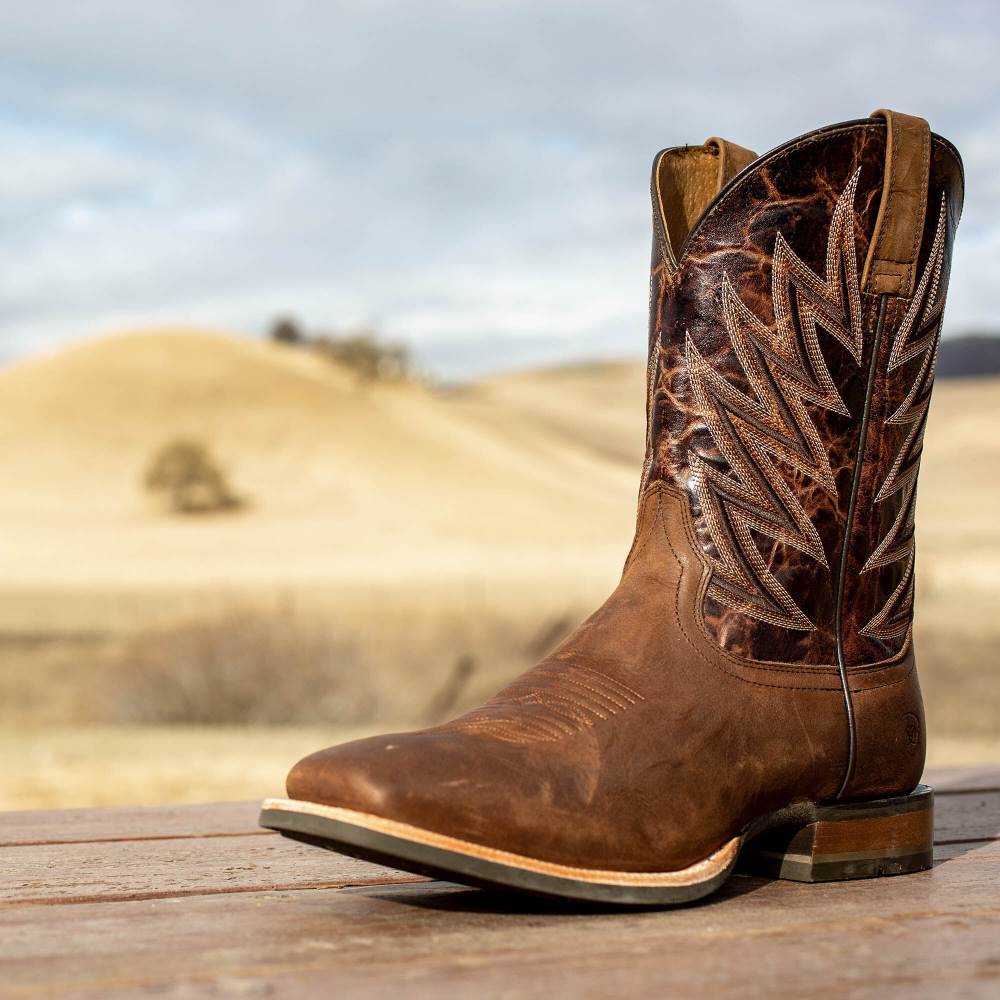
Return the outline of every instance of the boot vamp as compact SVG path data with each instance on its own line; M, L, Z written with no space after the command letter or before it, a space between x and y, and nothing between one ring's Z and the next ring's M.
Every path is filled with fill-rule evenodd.
M714 849L713 835L691 844L689 822L704 810L697 800L706 784L691 773L705 758L705 744L725 739L713 720L689 720L694 730L673 748L667 741L679 729L663 716L664 707L636 697L631 701L598 695L595 670L570 667L554 676L542 666L487 706L442 727L364 739L317 753L299 763L288 777L290 797L358 810L479 844L561 864L627 870L667 870L685 864L683 847L699 857ZM649 740L654 733L663 733L661 746Z
M691 609L704 577L681 528L659 496L645 499L636 548L615 594L550 656L485 705L452 722L426 730L361 740L312 755L295 766L287 782L290 797L361 811L481 845L565 865L627 871L672 871L706 858L763 813L802 800L821 800L835 793L847 757L842 697L837 679L768 669L745 677L702 637Z

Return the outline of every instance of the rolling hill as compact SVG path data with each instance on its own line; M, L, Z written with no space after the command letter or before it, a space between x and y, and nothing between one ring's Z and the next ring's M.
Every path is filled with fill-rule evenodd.
M497 376L442 394L414 382L369 383L328 359L288 346L206 332L159 331L91 340L0 370L0 462L5 471L0 520L8 557L0 569L0 584L262 583L317 580L386 581L488 572L497 576L550 566L553 558L608 575L617 565L629 539L643 445L644 366L634 362L580 364ZM984 481L1000 482L1000 380L942 380L937 387L926 445L920 513L922 545L951 565L1000 566L1000 538L990 504L980 503ZM249 503L241 513L193 518L170 517L151 505L140 483L155 450L178 437L204 443Z
M501 564L515 548L572 546L594 537L625 543L642 445L642 373L628 365L498 379L445 396L412 382L368 383L328 360L290 347L209 333L139 333L89 341L0 371L0 456L8 486L0 495L0 527L14 545L0 582L268 580L352 574L368 577L459 569L484 548ZM179 437L205 444L249 506L239 514L191 519L170 517L151 507L139 484L157 448Z
M129 698L155 706L163 679L192 678L227 656L242 665L247 629L265 637L269 676L252 695L261 698L305 668L359 699L358 722L398 725L424 720L449 690L449 710L478 702L536 659L601 600L613 586L630 542L644 435L644 365L635 362L584 364L506 374L442 393L411 382L366 384L345 368L300 349L207 332L160 331L92 340L0 370L0 553L0 719L37 727L37 767L24 772L20 762L6 769L20 784L1 801L53 805L132 800L138 793L164 797L146 770L119 793L104 780L108 766L120 770L121 752L93 761L84 795L78 773L49 760L50 726L120 724ZM1000 379L942 380L936 390L925 448L919 509L918 648L930 730L939 760L995 755L1000 678L993 666L1000 631L995 612L1000 586L1000 526L995 513L1000 481ZM180 518L151 504L141 481L154 452L177 437L204 443L248 505L235 513ZM303 662L298 634L313 635L328 634L328 663ZM181 767L184 796L207 794L189 775L203 770L200 758ZM266 768L278 776L286 762L276 751ZM228 784L226 795L251 794L245 786ZM302 717L314 717L311 690ZM18 761L23 738L9 740Z

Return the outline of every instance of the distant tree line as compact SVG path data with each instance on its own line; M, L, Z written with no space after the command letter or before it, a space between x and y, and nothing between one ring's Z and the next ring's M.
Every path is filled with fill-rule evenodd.
M283 317L275 320L270 329L270 339L276 342L306 348L348 367L367 380L393 380L410 375L410 356L404 344L381 341L376 329L364 328L339 332L329 331L309 332L291 318Z

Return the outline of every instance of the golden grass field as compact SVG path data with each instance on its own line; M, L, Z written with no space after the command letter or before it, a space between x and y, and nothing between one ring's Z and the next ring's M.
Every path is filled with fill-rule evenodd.
M507 375L444 391L413 382L373 383L300 348L201 332L156 332L92 340L0 370L0 455L6 486L0 493L0 808L175 801L253 796L278 791L284 771L297 756L343 734L433 721L488 694L546 650L611 591L630 543L644 434L644 366L641 362L586 364ZM936 389L920 482L917 650L927 703L933 762L1000 761L1000 675L993 663L1000 645L1000 524L996 513L1000 482L1000 380L942 382ZM157 448L177 437L204 443L246 504L235 512L187 517L164 513L142 490L143 473Z

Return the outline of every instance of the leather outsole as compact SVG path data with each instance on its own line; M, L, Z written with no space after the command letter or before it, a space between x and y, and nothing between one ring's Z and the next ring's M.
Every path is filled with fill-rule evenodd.
M710 894L726 880L736 864L742 839L737 836L704 859L682 870L663 872L626 872L565 866L468 842L404 823L353 810L292 799L266 799L262 805L260 825L291 838L362 859L436 878L494 889L510 890L597 904L640 906L674 905L689 902Z
M847 880L914 873L930 868L933 862L933 790L920 784L907 794L872 800L826 804L800 803L767 815L703 859L683 869L661 872L632 872L573 867L496 849L364 812L295 799L265 799L259 824L288 837L340 853L431 877L494 889L522 892L591 904L630 906L671 906L695 901L716 891L736 868L742 873L809 882Z

